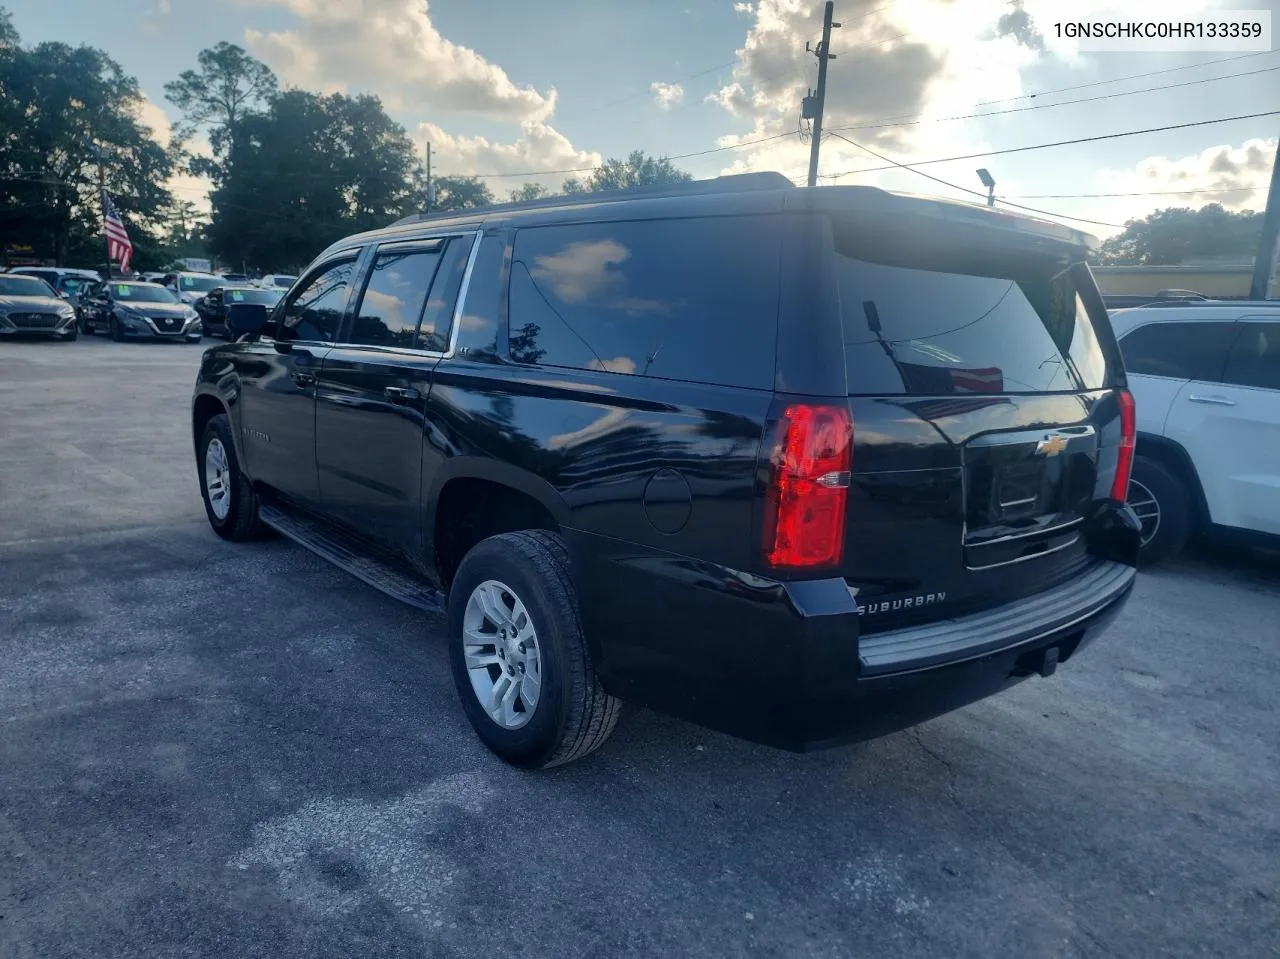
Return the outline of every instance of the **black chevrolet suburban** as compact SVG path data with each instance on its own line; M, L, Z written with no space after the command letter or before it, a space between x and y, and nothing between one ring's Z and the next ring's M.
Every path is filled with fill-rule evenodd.
M548 767L587 755L610 735L625 700L754 740L798 751L880 735L962 706L1068 661L1118 614L1133 587L1140 526L1124 504L1134 448L1134 407L1105 308L1084 259L1091 238L1058 225L981 207L854 187L796 188L776 174L750 174L669 187L550 199L408 219L332 245L274 308L235 306L231 342L205 352L195 387L191 427L207 517L219 536L240 541L269 526L405 602L446 613L452 673L473 729L498 756L523 767Z

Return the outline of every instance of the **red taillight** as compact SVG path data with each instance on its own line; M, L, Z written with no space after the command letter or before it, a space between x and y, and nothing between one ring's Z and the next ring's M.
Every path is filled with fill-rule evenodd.
M778 569L838 565L842 555L852 442L852 418L848 409L836 406L791 405L786 408L778 425L777 440L771 456L772 472L766 503L763 545L767 563Z
M1111 492L1111 499L1118 502L1126 502L1132 468L1136 441L1136 424L1134 399L1130 391L1125 390L1117 392L1117 400L1119 404L1121 417L1121 441L1117 456L1117 465Z

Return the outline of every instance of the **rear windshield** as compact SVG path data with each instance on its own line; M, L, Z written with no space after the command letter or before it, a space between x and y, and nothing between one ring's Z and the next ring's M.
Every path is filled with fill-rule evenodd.
M1087 272L1045 262L1008 267L992 255L943 264L910 257L891 264L855 258L836 248L849 394L1043 393L1097 389L1108 385L1108 363L1095 331L1095 322L1106 322L1105 314L1095 321L1079 294L1079 283L1091 283Z

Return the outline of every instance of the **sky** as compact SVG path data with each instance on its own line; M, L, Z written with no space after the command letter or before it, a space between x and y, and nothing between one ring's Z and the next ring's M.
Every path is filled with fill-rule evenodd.
M430 141L435 174L483 175L498 197L527 180L557 188L570 172L640 148L701 176L773 169L800 180L807 170L809 149L799 116L801 96L816 83L817 61L804 47L821 36L822 4L813 0L116 0L2 0L26 43L53 40L102 47L136 78L148 99L141 117L162 141L179 115L163 96L163 84L196 64L197 52L222 40L240 44L275 70L285 85L325 92L374 93L423 150ZM1055 23L1158 12L1169 16L1214 9L1271 10L1274 46L1280 46L1280 0L836 0L825 126L859 144L829 137L821 144L821 184L857 184L972 199L957 187L982 192L975 169L990 169L1000 199L1057 215L1102 238L1157 208L1221 202L1230 209L1261 209L1280 130L1280 48L1264 53L1083 53L1056 34ZM910 163L1271 111L1270 116L922 166L932 180L884 162ZM207 184L184 175L171 184L179 196L204 205Z

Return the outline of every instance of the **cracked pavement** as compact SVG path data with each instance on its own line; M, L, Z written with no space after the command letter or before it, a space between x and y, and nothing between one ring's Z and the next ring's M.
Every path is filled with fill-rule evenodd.
M439 621L396 603L281 539L238 546L219 541L204 524L186 422L199 347L111 343L99 338L73 344L7 343L0 347L0 945L0 957L642 956L1280 957L1280 564L1275 555L1208 548L1141 578L1134 598L1113 630L1054 675L909 731L863 745L800 757L747 744L643 711L630 713L606 748L580 764L532 776L503 766L477 743L455 702Z

